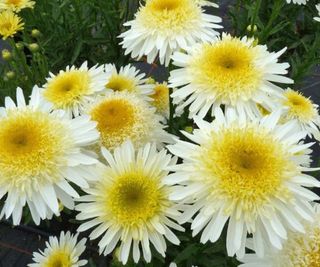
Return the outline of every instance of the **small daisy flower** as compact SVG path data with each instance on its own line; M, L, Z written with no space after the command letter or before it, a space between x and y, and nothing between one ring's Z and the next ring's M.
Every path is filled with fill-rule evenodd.
M313 220L314 213L309 202L320 198L314 193L305 187L320 187L320 182L305 173L314 170L303 165L311 145L299 141L307 135L293 122L278 124L281 112L272 113L261 120L249 121L246 116L238 117L235 111L229 110L225 115L218 107L214 113L215 119L211 124L196 117L195 121L199 128L195 130L193 134L184 134L196 144L182 141L168 148L173 154L183 159L183 163L171 169L176 172L170 182L182 184L180 190L176 189L171 196L172 200L190 202L181 218L180 223L187 222L194 216L191 226L194 236L202 231L201 238L202 243L209 241L214 242L218 240L225 225L227 224L227 238L226 243L228 255L232 257L235 253L241 258L244 254L247 241L247 234L252 234L255 249L261 256L265 244L281 249L283 241L287 238L287 230L292 229L303 233L304 229L301 220Z
M155 145L148 144L136 151L130 141L115 149L113 156L108 150L103 148L102 153L109 165L102 173L95 184L86 191L88 195L80 197L79 201L84 203L77 205L76 209L81 212L76 218L80 220L88 220L79 227L78 231L83 231L95 227L90 236L91 240L103 236L98 244L100 253L106 255L111 253L120 242L119 259L124 265L128 260L132 250L134 263L138 262L142 254L147 263L151 261L151 244L164 258L166 250L166 239L177 246L180 242L170 228L180 231L185 230L175 222L180 215L177 204L169 199L169 195L176 189L171 185L167 167L175 165L176 160L166 153L166 149L157 152Z
M318 109L318 105L314 104L311 99L305 97L302 93L294 91L290 89L284 91L280 104L283 110L283 118L285 121L296 120L300 126L301 130L305 130L309 135L313 135L316 139L320 140L320 134L319 130L320 122L320 117Z
M245 113L251 117L255 117L259 112L257 108L257 104L264 106L273 101L271 96L280 97L282 90L271 82L282 83L294 83L291 79L283 76L289 67L289 63L278 63L278 58L284 53L286 49L273 53L268 52L266 46L253 44L253 39L249 39L245 37L241 39L232 37L224 33L221 39L211 43L197 44L186 53L176 52L173 57L173 64L181 68L171 71L169 82L170 86L174 88L178 88L172 95L174 103L178 105L177 110L178 113L185 109L189 105L190 117L197 115L203 118L209 111L212 107L212 113L216 106L224 105L228 108L236 109L240 113Z
M319 266L320 262L320 255L319 251L320 241L320 214L318 204L314 207L316 211L316 217L315 222L311 223L305 223L305 233L300 233L289 231L287 239L285 242L282 250L277 250L273 248L269 248L266 252L266 256L262 258L255 254L246 254L242 259L238 259L244 263L238 266L241 267L251 267L255 266L268 267L314 267Z
M170 90L167 83L165 82L163 83L156 83L154 87L154 91L151 97L153 101L150 103L156 108L156 112L165 118L169 118L170 110L170 105L169 98Z
M112 64L107 64L109 65L105 65L105 71L107 75L107 82L105 87L114 91L125 91L132 92L145 97L146 100L149 99L147 96L151 95L153 91L153 87L152 84L147 84L147 80L144 73L142 73L133 66L129 64L129 65L120 68L118 73L116 66Z
M214 29L223 28L216 23L221 23L221 18L207 14L202 10L200 1L188 0L147 0L144 6L141 6L136 14L135 19L123 25L131 28L119 36L124 39L122 43L126 54L131 53L131 57L139 59L145 55L149 63L153 63L158 55L161 64L169 65L170 59L173 52L181 49L185 49L198 41L208 41L213 39L219 34Z
M33 8L35 4L35 2L30 0L0 0L0 10L10 10L15 12L19 12L23 9L28 8Z
M80 256L85 250L86 237L81 240L82 241L77 242L78 234L72 236L70 232L65 233L61 231L60 238L49 236L49 242L46 242L46 247L44 251L36 252L33 253L33 260L35 263L28 264L28 267L78 267L86 265L88 261L86 260L79 260Z
M21 89L17 88L17 106L10 97L5 98L5 108L0 108L0 198L6 197L0 218L4 216L8 219L12 215L14 225L19 224L22 216L23 208L28 205L33 219L36 224L40 224L40 219L50 219L53 214L59 215L59 202L71 210L74 206L72 198L79 196L70 184L70 181L80 187L88 187L88 181L94 177L94 169L97 162L84 148L98 140L99 135L96 129L96 123L91 121L88 116L82 116L72 120L62 111L51 112L51 105L41 104L39 88L35 87L32 93L30 102L27 106Z
M316 7L318 14L319 17L314 17L314 21L315 20L319 22L320 22L320 4L317 4Z
M89 69L85 61L80 68L72 67L67 67L65 71L61 71L56 75L50 73L50 77L47 78L47 82L44 86L44 89L42 93L43 99L53 104L54 109L61 109L66 111L71 116L80 116L83 112L83 108L87 103L91 101L96 93L105 89L105 85L107 82L104 71L104 66L95 66Z
M5 10L5 11L0 12L0 36L2 36L2 39L6 40L8 37L12 37L19 31L23 30L24 26L24 23L23 23L21 18L13 12L9 10Z
M171 136L162 129L165 127L160 124L161 116L155 114L155 108L149 106L149 103L140 98L138 95L125 91L121 92L115 91L117 92L110 92L102 96L97 97L96 101L91 104L88 108L88 113L97 124L97 128L100 133L100 145L112 150L119 146L126 141L130 139L134 144L136 148L138 148L149 142L156 142L160 147L162 143L172 142Z
M286 0L287 3L291 3L292 1L293 4L304 5L306 4L308 0Z

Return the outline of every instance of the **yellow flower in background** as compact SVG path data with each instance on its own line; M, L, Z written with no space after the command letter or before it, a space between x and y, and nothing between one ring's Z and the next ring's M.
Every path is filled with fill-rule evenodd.
M151 96L151 97L153 100L152 105L157 108L156 109L157 113L161 115L166 118L170 117L169 116L170 111L169 94L170 92L167 83L158 83L155 85L154 92Z
M9 37L13 37L18 31L23 30L24 23L23 23L21 18L13 12L8 10L4 11L3 10L0 14L0 34L4 40L8 38Z
M8 10L12 11L19 12L23 9L26 8L33 8L35 4L35 2L34 1L26 0L0 0L0 10Z
M100 137L101 145L111 150L112 150L119 146L127 140L131 139L133 143L137 148L149 142L155 142L159 145L170 141L171 139L170 135L163 130L163 125L160 123L161 117L155 114L155 108L149 106L149 104L136 94L125 91L121 92L117 91L115 92L111 92L96 99L89 107L87 113L91 116L92 120L97 122L97 128L100 133Z

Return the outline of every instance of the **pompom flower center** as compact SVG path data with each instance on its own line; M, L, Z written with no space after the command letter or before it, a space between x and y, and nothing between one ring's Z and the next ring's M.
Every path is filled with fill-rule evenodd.
M287 172L290 166L289 157L282 148L282 145L262 130L246 127L248 128L231 128L212 134L212 143L204 148L203 153L204 170L208 173L207 183L211 186L212 194L219 198L219 195L229 198L233 205L241 205L244 210L250 212L251 216L255 209L267 202L270 197L278 193L281 188ZM286 193L282 191L282 198L286 197Z
M114 91L121 91L128 90L129 92L134 91L135 87L135 83L133 80L126 77L122 75L112 75L107 85L106 84L106 88L112 89Z
M71 140L67 140L67 130L64 125L57 120L50 117L46 114L38 111L25 110L21 111L9 111L8 116L0 120L1 125L0 134L0 166L1 184L9 183L21 190L24 190L24 187L33 183L43 183L46 181L54 181L58 178L54 175L57 163L60 163L61 158L70 145ZM36 182L34 177L38 177Z
M112 187L106 188L105 201L106 208L108 209L120 225L124 227L136 226L146 223L160 212L163 200L165 196L164 192L159 188L158 180L148 177L142 172L138 170L135 170L117 177Z
M80 100L83 96L88 94L91 92L90 87L90 78L88 73L84 71L74 70L75 71L65 72L60 74L54 78L49 82L45 91L44 92L44 97L49 101L54 104L56 108L62 108L62 109L66 108L71 107L78 104Z
M9 4L17 6L21 4L22 0L7 0L7 4Z
M141 23L145 27L153 31L156 31L165 34L171 34L173 33L180 34L187 30L191 30L198 26L197 23L201 15L201 10L196 3L192 0L151 0L146 2L145 6L141 8L137 15L137 21Z
M311 120L316 116L316 112L312 103L309 99L305 97L301 94L292 90L287 90L284 94L286 98L283 102L283 103L287 108L288 106L288 116L292 119L298 118L300 121L307 122Z
M243 43L238 39L234 38L230 40L224 40L211 44L204 44L200 52L190 63L190 74L195 84L202 90L211 94L213 94L224 103L229 104L234 104L241 100L249 100L260 87L262 80L262 71L254 64L255 56L254 50Z

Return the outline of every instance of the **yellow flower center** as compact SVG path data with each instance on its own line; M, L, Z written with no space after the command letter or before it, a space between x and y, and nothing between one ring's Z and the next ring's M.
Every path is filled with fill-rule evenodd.
M192 0L149 0L144 7L141 8L137 15L137 21L141 23L146 28L154 31L155 30L160 33L167 34L178 34L195 29L198 25L199 20L201 15L201 8Z
M207 173L207 181L208 185L211 189L211 194L218 199L220 197L229 199L232 205L241 205L243 211L248 212L248 218L252 219L258 209L267 202L269 198L281 193L282 198L287 195L282 185L286 177L286 173L291 165L289 159L289 155L283 150L282 145L266 132L262 129L258 130L253 127L249 127L241 129L238 127L222 130L217 133L212 133L212 138L213 142L209 145L203 147L202 160L204 165L204 169ZM226 210L227 213L231 211Z
M110 213L108 216L115 219L120 226L124 227L134 227L143 224L143 225L150 220L160 212L167 194L164 189L161 188L158 177L150 177L141 170L133 169L126 173L118 176L114 181L114 182L110 187L110 182L105 184L102 196L105 207Z
M70 255L70 253L62 250L57 250L49 256L43 267L71 267L73 266L72 261Z
M25 110L18 111L9 111L7 117L0 119L0 177L0 185L6 184L10 184L23 192L26 187L47 182L54 182L60 177L56 169L58 165L63 163L63 155L70 145L70 140L67 139L67 130L62 123L46 114L39 111Z
M289 108L288 113L289 118L292 119L297 119L303 122L308 122L313 119L316 115L317 113L315 109L311 100L305 97L300 93L292 90L287 90L284 94L286 98L283 102L284 105Z
M165 113L169 111L169 89L167 85L165 84L158 84L155 86L154 93L151 97L153 100L152 104L156 107L158 112L161 113Z
M252 97L259 88L262 81L262 72L255 64L255 50L251 47L247 46L237 38L223 40L212 44L204 44L199 55L190 62L190 67L189 71L194 83L199 87L199 89L214 95L214 96L225 104L235 104L240 100L246 101L252 98Z
M111 150L118 146L130 138L133 142L138 139L142 139L149 134L148 131L151 131L148 126L148 114L143 113L143 107L137 106L128 99L122 98L109 98L111 99L106 99L93 107L90 113L92 119L98 123L97 127L100 133L102 145Z
M73 71L61 73L54 78L48 83L45 91L44 92L44 98L54 104L56 108L60 108L63 109L72 107L75 105L79 104L83 97L91 93L90 84L90 78L88 72L77 70L73 70Z
M112 89L114 91L122 91L127 90L131 92L135 90L136 88L135 82L133 79L129 79L128 77L121 75L115 74L117 75L112 75L107 85L106 84L106 88Z

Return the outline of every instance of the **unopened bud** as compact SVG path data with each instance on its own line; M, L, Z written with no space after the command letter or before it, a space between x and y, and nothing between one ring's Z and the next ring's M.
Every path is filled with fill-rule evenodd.
M24 47L23 43L19 43L21 42L17 43L16 42L16 47L18 50L22 50Z
M34 53L39 51L39 45L36 43L32 43L28 45L29 50Z
M9 50L5 49L3 50L2 51L2 56L3 60L8 61L12 59L12 54Z
M11 71L8 71L6 74L7 79L10 80L14 78L15 76L15 72Z
M253 25L253 28L252 25L248 25L247 27L247 31L250 32L256 32L258 29L256 25Z
M39 30L35 29L34 28L31 32L31 36L35 38L40 37L41 36L41 32Z
M156 83L155 79L151 78L152 77L149 77L146 82L146 84L155 84Z

